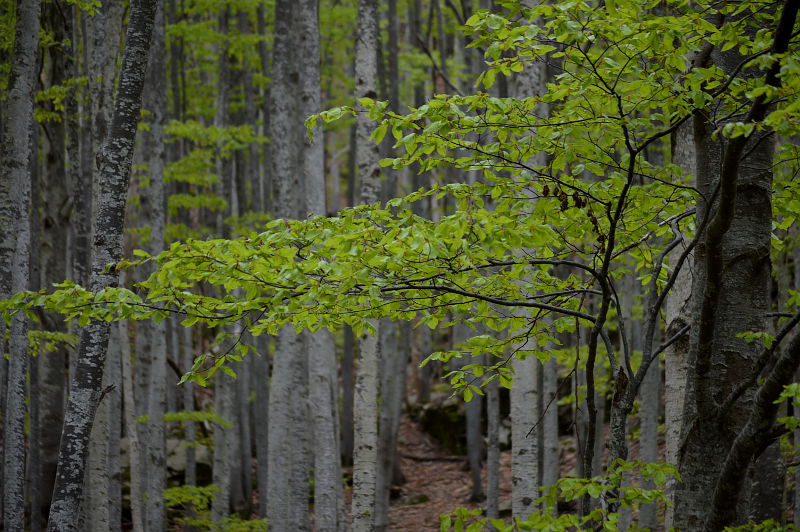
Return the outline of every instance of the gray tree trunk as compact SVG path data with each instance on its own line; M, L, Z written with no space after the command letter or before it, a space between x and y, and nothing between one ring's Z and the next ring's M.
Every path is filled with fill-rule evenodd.
M38 0L18 2L10 81L6 96L0 146L0 219L3 235L0 239L0 298L6 298L11 294L29 289L30 232L29 217L31 187L30 164L33 153L30 143L33 120L33 102L35 91L40 8ZM27 348L27 321L23 312L12 317L9 339L9 355L4 416L3 516L5 530L11 532L22 531L25 524L24 510L26 386L28 353Z
M541 474L542 486L553 486L560 477L559 421L558 408L558 365L554 357L547 362L543 366L543 384L542 391L544 412L542 421L543 433L542 447L541 452L543 457Z
M398 344L399 326L385 318L380 321L379 330L381 349L381 392L379 430L379 466L377 478L376 509L376 530L385 530L389 525L390 488L399 465L397 444L405 387L405 372L408 352Z
M689 336L685 335L666 350L665 359L665 434L666 462L677 466L679 453L689 371ZM672 337L689 323L689 317L693 282L691 256L683 266L665 303L666 337ZM694 174L696 170L696 157L691 124L680 126L672 140L672 163L681 167L685 174ZM666 487L666 495L671 504L666 507L665 525L668 529L672 526L674 515L674 498L675 480L670 478ZM669 258L670 265L674 267L686 245L677 248L670 253Z
M512 499L512 517L525 520L536 508L534 501L539 497L538 486L538 442L533 428L539 419L538 403L536 384L538 380L537 373L541 365L535 356L530 354L523 360L514 357L513 366L515 373L511 391L511 405Z
M114 114L108 138L98 154L101 180L96 222L96 234L101 237L94 239L90 288L95 292L118 284L118 273L113 269L106 269L107 265L118 261L121 256L121 241L128 185L136 132L141 106L141 96L147 62L156 3L151 0L144 0L132 6ZM101 383L110 327L107 322L93 322L83 329L77 371L71 387L59 453L59 463L49 521L51 531L70 531L75 529L82 495L90 432L97 406L102 396Z
M314 501L315 529L321 532L339 532L345 528L341 463L339 447L337 362L333 335L330 331L322 330L308 334L309 399L312 409L314 472ZM300 9L301 31L305 36L302 97L303 101L303 114L311 114L321 111L320 75L319 16L317 2L304 2ZM318 126L313 139L310 143L306 140L303 170L307 211L312 215L325 216L326 206L324 159L324 143L322 128Z
M309 67L309 36L304 34L304 26L316 20L302 21L303 16L316 11L316 3L311 0L296 2L278 0L275 6L275 34L270 102L270 139L272 194L275 216L283 218L304 218L308 211L303 195L324 193L318 190L306 190L303 172L315 161L313 147L307 145L303 122L306 115L315 112L304 98L303 79ZM277 336L269 400L269 419L267 513L271 528L278 530L308 530L308 510L309 471L311 463L308 419L308 342L306 334L296 335L291 329L283 329Z
M364 332L360 339L359 360L354 402L354 452L352 514L353 532L367 532L373 530L375 519L378 459L378 421L381 354L379 336ZM361 97L376 98L378 17L376 0L358 0L358 22L355 67L355 91L356 101ZM360 200L366 204L373 204L379 201L380 190L379 147L369 138L375 126L366 115L363 106L356 102L357 115L356 124L356 158L357 174L360 181ZM375 320L370 320L370 324L377 332L380 324Z
M96 151L107 137L112 117L118 55L123 12L123 7L119 2L103 5L94 16L86 18L86 45L90 62L87 68L90 77L91 133L91 147ZM84 503L83 528L98 532L108 530L109 520L110 481L108 471L110 401L106 398L99 402L95 422L90 433L88 468L85 484L87 495ZM98 201L99 165L92 165L92 196L90 213ZM104 361L101 388L106 389L110 384L108 377L108 360ZM89 271L90 265L88 260L83 266L83 274Z
M499 443L500 421L499 387L498 380L494 379L487 385L487 433L488 437L487 454L487 466L486 515L491 518L499 518L500 451Z
M132 517L133 532L144 532L143 505L141 474L143 461L139 433L139 425L136 421L134 393L130 343L127 321L123 320L118 323L119 330L117 334L120 343L121 367L123 391L123 402L124 420L128 443L128 452L130 468L130 505Z
M751 458L754 427L771 421L762 401L767 400L776 381L767 379L767 394L756 394L754 385L747 385L738 398L728 400L730 392L746 384L755 370L760 350L757 343L748 343L736 335L742 331L765 331L765 316L769 306L772 162L774 138L764 139L757 135L740 137L723 142L712 134L719 125L704 114L697 114L694 126L697 157L698 219L708 224L696 250L694 269L695 286L691 320L693 325L690 338L690 386L684 410L683 445L679 460L679 470L683 480L675 491L675 527L686 530L705 529L714 531L735 520L743 474L741 470ZM787 49L798 8L797 2L786 2L774 43ZM742 58L735 49L726 52L712 51L710 61L725 73L735 75ZM759 122L768 112L768 103L758 100L749 107L745 120ZM779 85L777 64L767 76L767 84ZM776 363L774 371L784 372L789 366ZM716 199L711 206L705 202L717 189Z
M233 378L220 371L215 377L214 402L215 412L231 425L225 426L218 424L214 424L213 435L214 450L212 467L213 473L212 482L218 488L212 506L211 520L217 526L221 526L221 521L228 517L230 505L230 491L233 451L232 447L233 433L237 428L237 420L233 417L234 411L233 398L236 384Z
M144 530L162 530L166 528L166 511L162 494L166 487L166 432L163 417L166 410L167 321L143 321L137 327L137 377L141 380L138 404L141 413L147 416L147 422L140 425L142 446L144 450L144 483L141 488L144 499ZM164 170L166 161L165 138L163 128L166 122L166 75L163 7L157 10L153 29L152 42L143 96L143 108L148 112L147 121L150 129L141 131L141 156L146 165L147 170L141 174L139 186L141 203L139 218L142 226L149 228L149 237L142 244L143 249L154 256L164 250L165 203ZM147 264L141 273L145 279L153 272L154 266Z
M50 134L43 136L48 149L45 156L45 170L41 178L42 236L40 249L41 271L41 284L46 287L69 278L68 263L71 245L63 245L69 241L71 226L71 213L68 207L72 183L67 169L79 164L74 126L79 119L74 98L67 98L64 122L48 124ZM64 346L45 356L38 357L35 362L38 367L38 395L40 410L39 451L40 467L37 482L41 496L39 507L31 510L42 523L47 518L55 475L60 432L50 429L62 423L64 410L65 374L67 351ZM61 8L52 3L43 7L43 18L47 19L55 40L73 39L71 10L67 10L65 25ZM50 85L62 84L66 78L73 76L71 61L61 49L51 48L50 59L51 64ZM44 315L43 324L48 331L66 332L66 327L62 320L50 315Z
M255 396L254 408L255 426L255 440L257 467L256 473L259 496L259 515L264 518L267 514L268 459L269 421L268 415L269 409L269 378L270 372L269 347L269 338L263 335L256 338L257 354L254 360L253 385Z

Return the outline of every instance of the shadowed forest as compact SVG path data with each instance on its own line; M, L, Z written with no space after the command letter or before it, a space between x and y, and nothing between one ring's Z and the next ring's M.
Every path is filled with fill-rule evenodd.
M800 0L0 0L0 485L2 531L460 531L797 530L800 525L800 229Z

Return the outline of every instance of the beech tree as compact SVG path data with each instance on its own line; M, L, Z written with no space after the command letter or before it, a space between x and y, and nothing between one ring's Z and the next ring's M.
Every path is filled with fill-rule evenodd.
M100 189L95 227L96 236L92 248L92 268L89 287L97 291L117 286L118 274L116 270L106 268L121 259L121 242L125 204L142 93L157 2L146 0L133 4L128 28L114 112L108 136L98 155L100 166ZM77 370L70 389L61 441L55 487L49 520L49 530L69 531L75 529L81 502L89 439L95 412L104 393L101 384L110 326L107 322L94 321L85 326L82 332Z
M141 320L130 328L138 350L150 344L160 367L148 373L141 352L132 371L127 332L120 340L132 467L142 464L146 484L131 487L135 528L167 527L162 508L185 527L227 527L254 487L249 468L256 454L260 510L272 529L309 529L311 469L314 479L314 525L336 531L345 525L337 432L336 335L341 334L344 417L353 419L352 523L356 531L389 528L389 495L407 351L426 363L411 383L421 402L448 396L432 380L443 369L454 392L464 398L473 498L480 496L480 395L488 394L487 514L461 508L442 516L442 529L617 529L657 527L667 500L665 524L685 530L723 530L726 526L779 527L780 523L747 524L748 519L780 518L785 480L779 451L796 448L799 357L797 296L787 278L796 271L797 171L798 1L734 3L572 0L558 3L452 2L387 2L388 26L381 32L379 2L322 3L320 27L316 1L279 2L272 14L261 4L224 3L208 14L200 2L171 5L164 45L171 73L151 71L169 90L172 121L141 134L153 140L140 161L162 161L168 215L151 208L138 218L154 228L157 243L122 259L119 237L138 107L131 76L144 70L141 56L144 2L134 2L111 139L101 152L92 276L41 289L9 288L0 306L8 322L57 312L85 328L64 430L50 527L76 529L91 420L112 374L103 364L109 320ZM511 389L512 517L499 517L500 390ZM191 441L183 472L175 451L168 482L160 445L161 433ZM666 462L658 460L659 370L665 368ZM16 377L0 381L25 404L23 360L8 358ZM153 203L155 188L137 186L131 212ZM64 147L72 176L85 160L74 144ZM54 110L66 88L48 88L41 95ZM580 461L574 472L558 468L560 451ZM182 392L164 386L162 370L182 379ZM351 207L339 210L340 196L346 176ZM114 279L125 269L141 283L124 285ZM347 396L355 369L358 379L351 411ZM206 471L213 422L213 477ZM90 109L93 101L74 97L68 105ZM153 454L138 456L138 435ZM16 478L4 495L19 498ZM0 118L6 128L11 107L4 106ZM73 198L91 212L85 193ZM179 320L183 331L162 328ZM214 394L194 390L213 383Z
M0 297L8 297L12 294L29 288L30 247L31 163L32 152L33 104L37 58L40 5L37 0L30 0L17 4L17 18L8 95L4 103L0 155L0 219L4 232L0 245ZM27 344L27 318L20 312L11 321L8 333L9 364L1 390L4 394L3 423L3 517L5 530L22 531L25 524L24 510L26 385L28 363ZM6 345L6 325L2 329L2 346Z

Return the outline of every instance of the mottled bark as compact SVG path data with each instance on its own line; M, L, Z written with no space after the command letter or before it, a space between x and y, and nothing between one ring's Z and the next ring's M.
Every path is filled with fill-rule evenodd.
M544 363L543 368L542 390L543 418L542 422L543 432L542 447L541 452L543 457L541 474L542 486L553 486L560 477L559 423L558 400L558 365L555 359L551 358L548 362Z
M90 287L94 292L118 284L118 273L114 268L106 269L106 265L116 263L121 257L121 240L130 170L141 104L141 99L156 3L151 0L144 0L132 6L115 109L108 138L98 154L101 180L92 254L92 269ZM59 453L59 463L49 523L52 531L74 531L83 489L83 479L88 451L88 441L96 410L103 393L101 382L110 326L107 322L94 321L83 329L77 369L71 388Z
M31 174L29 165L34 152L30 143L33 124L33 116L40 8L39 0L30 0L17 3L15 36L11 62L11 74L5 101L4 118L0 135L0 225L3 229L0 239L0 298L6 298L11 294L29 289ZM3 511L4 529L9 532L22 531L25 524L24 509L26 386L28 353L27 348L27 320L24 313L18 313L11 320L8 351L9 359L6 376L4 421Z
M315 529L321 532L337 532L345 529L342 476L339 447L338 412L338 385L336 355L333 335L327 329L308 334L309 403L313 406L312 412L314 469L314 503ZM302 93L303 103L302 115L321 111L320 72L319 15L317 2L304 2L300 8L301 32L305 35L303 68L304 72ZM319 125L310 144L306 138L302 172L305 177L306 207L310 215L324 216L326 207L324 164L324 140Z
M540 417L538 407L537 372L542 365L535 356L529 354L523 361L516 357L513 361L514 377L511 393L511 411L512 493L512 514L514 518L527 519L536 508L534 501L539 497L538 488L538 442L533 429Z
M378 458L378 418L381 354L378 334L379 322L371 319L370 324L377 334L366 331L360 337L359 362L354 401L354 448L352 522L354 532L365 532L373 530L375 517ZM376 58L378 26L377 0L359 0L355 67L356 125L356 160L357 174L360 181L360 198L362 203L373 204L379 201L380 188L379 147L371 141L370 136L375 126L368 117L363 106L357 101L361 98L376 98L377 64Z
M67 132L70 131L69 140L77 139L70 130L78 119L74 98L69 98L66 104L64 121L47 123L48 133L42 137L45 145L44 166L40 185L41 203L41 227L42 235L40 249L41 273L41 284L46 287L68 278L68 257L71 252L71 246L67 245L71 229L70 188L71 184L67 168L78 164L77 145L67 150ZM34 361L38 368L38 396L40 411L39 452L40 466L36 482L42 496L38 507L31 513L44 521L49 511L49 502L54 483L60 433L50 428L60 425L63 419L65 378L67 351L63 346L46 356L39 357ZM66 25L60 8L54 4L45 4L43 8L43 18L54 33L54 40L72 39L71 9L66 12ZM73 75L69 58L71 51L58 47L49 49L49 84L56 85L63 83L66 78ZM66 327L62 320L52 315L44 315L43 326L50 331L66 332Z

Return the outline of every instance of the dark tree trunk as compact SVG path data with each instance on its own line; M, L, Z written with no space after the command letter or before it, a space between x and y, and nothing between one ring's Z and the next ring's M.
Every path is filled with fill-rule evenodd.
M98 154L101 182L96 221L96 233L92 247L92 267L90 287L95 292L118 284L118 271L105 267L120 260L125 208L136 133L141 106L141 99L157 2L153 0L142 0L132 5L114 113L108 138ZM52 531L71 531L75 529L83 492L83 479L88 451L89 438L95 412L103 394L101 384L110 328L110 323L95 321L83 329L77 369L71 388L63 429L55 487L49 522Z
M30 233L29 219L31 183L30 168L33 151L30 143L33 124L33 107L35 94L40 5L38 0L19 1L17 6L14 48L11 60L11 75L3 112L4 118L0 144L0 226L4 232L0 239L0 299L29 288ZM3 500L4 525L7 532L23 531L25 523L24 509L26 387L28 354L27 337L27 318L21 312L12 317L9 338L9 356L3 431L4 435Z

